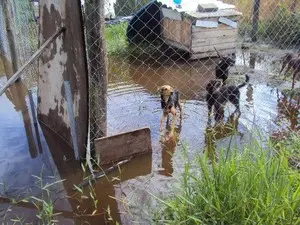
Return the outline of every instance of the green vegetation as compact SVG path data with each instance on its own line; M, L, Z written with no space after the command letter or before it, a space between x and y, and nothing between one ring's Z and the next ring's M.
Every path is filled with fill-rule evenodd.
M287 4L281 4L274 6L274 10L269 11L267 8L260 8L260 16L259 27L257 35L259 40L263 41L263 42L272 44L277 47L284 48L299 46L300 34L300 15L299 11L291 11ZM242 38L251 34L252 25L251 18L247 16L240 20L239 30L239 34Z
M144 58L147 58L156 54L163 54L160 50L162 43L157 40L155 40L151 43L142 43L138 45L134 45L130 46L129 47L126 35L126 30L128 25L125 21L121 23L113 25L107 25L105 28L105 36L107 52L109 56L117 57L121 57L125 58L129 56L134 56L138 58L142 56L147 56Z
M190 164L186 163L181 184L180 193L175 193L172 198L161 200L163 209L156 213L154 220L156 224L253 224L289 224L291 225L300 224L300 176L299 172L291 168L288 160L291 155L299 154L300 144L300 135L294 135L290 138L279 142L275 145L270 143L268 148L263 148L258 142L254 142L245 147L242 152L231 149L229 157L227 151L220 154L218 162L212 161L210 164L207 156L198 157L196 161L196 168L191 168Z
M262 21L261 21L259 33L262 38L266 41L269 41L277 46L282 48L291 46L295 45L299 45L300 35L300 12L291 12L285 5L280 5L275 11L274 16Z
M126 56L128 49L128 44L126 34L127 24L128 23L124 22L119 24L113 25L107 25L105 28L105 36L107 51L108 55L118 56L116 55Z

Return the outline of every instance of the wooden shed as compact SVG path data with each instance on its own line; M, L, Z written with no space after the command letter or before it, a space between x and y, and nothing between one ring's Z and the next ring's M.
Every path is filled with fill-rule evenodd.
M223 2L212 0L207 0L217 7L214 11L208 12L200 12L198 9L201 1L193 1L183 0L182 7L180 8L175 8L174 3L167 0L158 0L162 3L161 12L161 37L169 45L188 52L191 54L191 59L197 59L217 56L217 53L214 48L215 48L223 55L235 53L238 33L238 20L242 14L235 9L235 6L223 3Z

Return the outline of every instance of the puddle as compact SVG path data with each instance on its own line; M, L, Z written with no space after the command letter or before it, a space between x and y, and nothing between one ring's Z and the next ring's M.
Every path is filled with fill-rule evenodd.
M187 147L187 160L192 160L196 154L201 153L209 141L207 130L207 108L204 101L205 85L210 79L214 78L214 60L191 62L184 64L171 62L150 64L136 60L132 61L109 59L108 124L108 135L111 135L147 126L151 127L151 133L153 153L136 158L121 167L121 174L117 171L112 172L106 177L95 183L93 191L86 187L82 193L73 191L74 184L81 184L84 173L69 153L71 149L65 144L60 142L56 136L35 122L33 110L36 104L36 95L35 80L26 85L21 82L11 87L0 99L1 108L0 113L0 184L0 217L6 222L18 215L24 215L28 221L36 220L35 216L37 212L32 205L20 204L13 206L12 211L7 211L9 198L22 199L26 196L36 196L41 197L43 193L36 182L37 178L32 175L42 178L44 184L64 179L66 180L52 187L55 210L63 213L58 218L64 224L80 224L86 221L90 224L110 224L112 219L123 224L132 224L133 220L146 224L148 219L146 209L151 203L148 192L160 195L168 193L172 184L174 174L180 173L184 167L182 152L177 149ZM249 130L257 129L265 139L271 134L283 130L299 130L299 99L291 100L283 95L277 88L266 83L259 82L261 70L267 75L274 73L278 70L278 65L268 58L253 59L248 53L244 54L245 64L241 53L238 53L237 68L251 65L252 69L250 84L241 89L241 108L242 114L238 120L227 120L228 125L236 128L234 145L244 145L251 137ZM176 128L176 138L169 139L160 136L159 129L159 123L161 114L160 101L156 88L164 84L169 84L178 88L181 94L183 105L183 118ZM217 149L228 145L232 134L232 128L226 130L220 130L213 147ZM229 118L230 114L234 109L230 104L225 111L225 118ZM29 97L27 88L32 89L33 105ZM242 77L232 74L231 79L241 81ZM5 83L5 77L0 77L0 84ZM126 213L129 205L131 214ZM126 201L125 206L121 201Z

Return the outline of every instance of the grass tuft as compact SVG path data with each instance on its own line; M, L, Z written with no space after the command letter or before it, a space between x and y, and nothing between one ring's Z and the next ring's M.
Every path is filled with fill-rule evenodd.
M163 210L155 213L154 223L159 224L264 224L300 224L300 177L299 172L290 168L286 151L292 154L295 147L299 146L300 138L295 136L287 147L278 152L278 154L274 154L274 148L264 149L259 143L252 143L241 152L232 150L229 158L226 160L226 153L220 155L218 162L209 163L207 156L199 156L196 161L197 168L197 172L193 171L187 166L183 176L180 194L175 194L172 198L162 200Z

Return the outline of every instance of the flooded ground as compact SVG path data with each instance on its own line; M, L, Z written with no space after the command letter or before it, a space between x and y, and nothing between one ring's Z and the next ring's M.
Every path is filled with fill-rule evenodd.
M154 205L149 199L149 192L160 196L169 193L175 175L181 172L184 166L182 149L186 148L187 160L192 160L195 155L202 152L207 140L207 109L204 101L205 85L214 75L214 60L184 63L180 62L167 62L163 64L156 62L144 62L137 59L127 60L109 59L108 127L108 135L131 130L147 126L151 127L152 154L144 155L135 159L121 167L121 173L114 171L109 176L99 180L92 188L88 187L81 192L73 190L75 184L80 184L85 174L69 153L69 146L63 143L47 129L40 126L35 120L36 92L36 81L33 79L25 84L21 82L11 87L0 99L1 108L0 113L0 180L0 218L5 222L22 218L35 224L37 211L32 204L25 202L11 205L9 199L23 199L28 196L35 196L45 200L49 197L41 187L59 180L63 181L49 187L56 212L62 213L57 218L63 224L108 224L118 221L124 224L130 224L134 221L139 224L149 224L149 213L146 208ZM223 132L217 135L216 149L228 146L230 138L234 137L233 145L243 145L251 139L254 133L264 139L281 130L300 130L299 99L290 99L281 93L282 89L289 87L290 83L277 78L279 64L277 55L239 52L237 56L237 66L232 68L230 80L234 83L240 83L244 79L243 75L246 71L250 76L250 84L241 89L241 116L238 120L230 117L233 107L229 105L226 109L226 122L235 124L236 132ZM182 96L183 108L183 118L176 128L176 139L167 140L159 134L159 122L161 114L160 101L156 87L167 84L178 88ZM1 85L6 81L3 75L0 79ZM32 90L32 101L27 91ZM0 76L4 73L0 70Z

